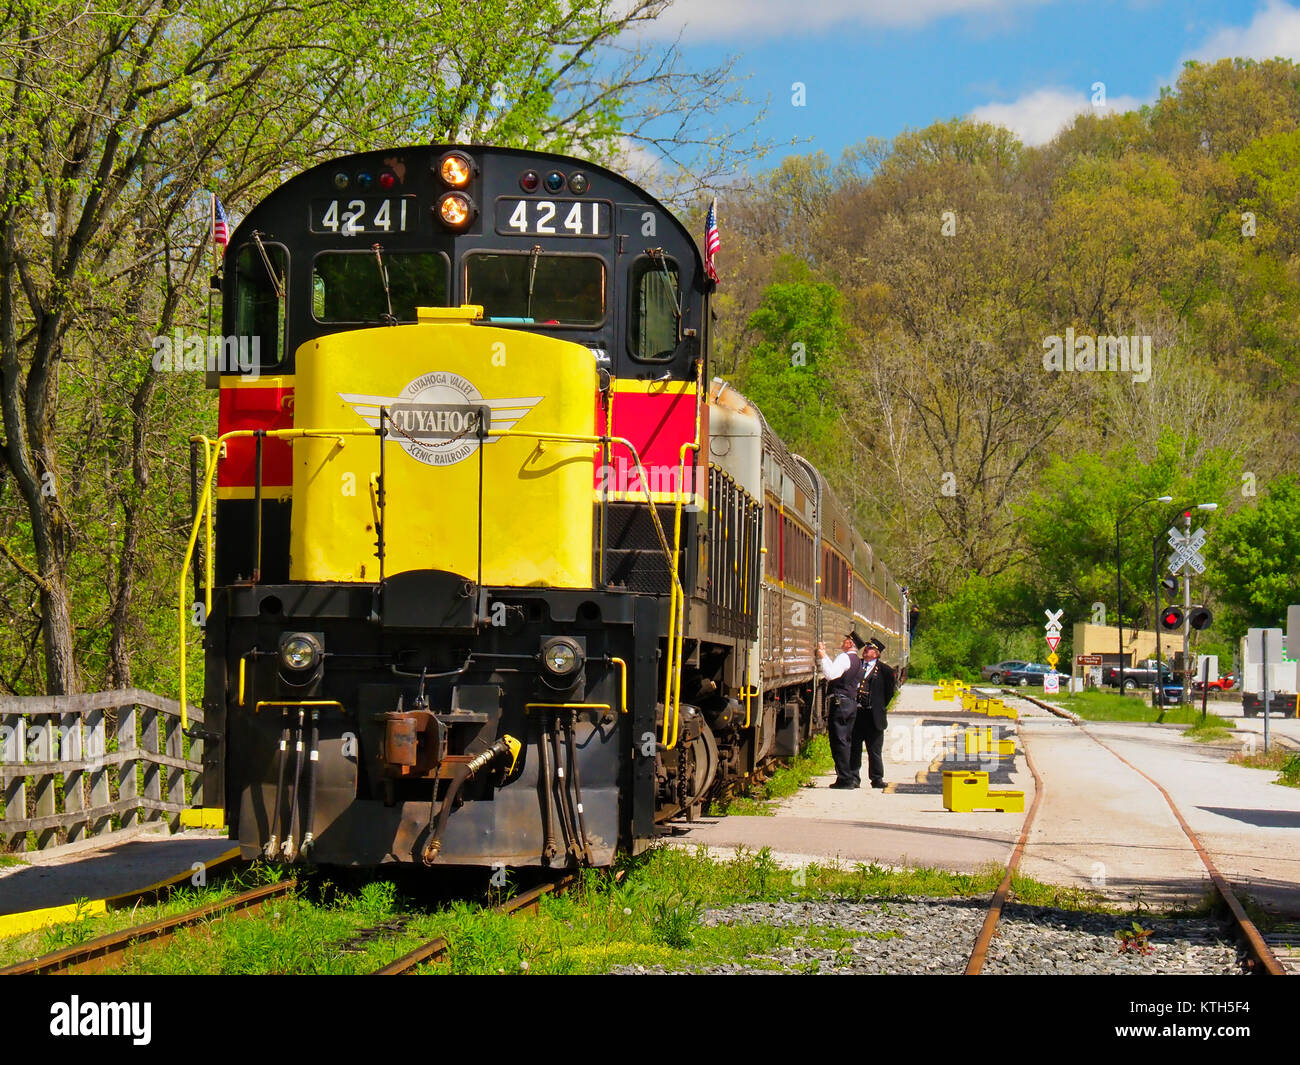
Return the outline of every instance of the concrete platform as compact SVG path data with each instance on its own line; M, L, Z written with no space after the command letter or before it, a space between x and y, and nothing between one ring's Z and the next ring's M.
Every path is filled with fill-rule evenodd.
M954 814L943 810L938 781L914 788L915 775L930 770L933 736L954 722L998 725L1017 738L1017 752L1027 747L1044 782L1044 795L1020 866L1023 873L1046 882L1085 889L1124 903L1144 902L1157 906L1198 902L1209 888L1208 874L1159 790L1093 739L1104 742L1166 788L1218 868L1233 885L1276 912L1300 916L1300 791L1272 784L1277 773L1230 765L1227 759L1249 735L1243 732L1221 745L1203 745L1184 738L1178 726L1135 723L1073 724L1017 697L1006 700L1020 712L1016 722L956 711L954 704L933 702L929 685L905 685L892 713L885 741L886 778L893 785L884 792L827 790L832 774L778 804L776 816L712 818L683 827L669 842L725 853L767 846L783 865L832 860L974 871L989 863L1006 864L1026 815L991 813ZM1026 812L1034 800L1034 781L1020 752L1003 785L1024 790ZM1263 724L1254 719L1241 723L1253 733Z
M992 812L952 813L942 807L942 775L932 768L953 723L996 726L1004 737L1015 737L1025 718L1050 717L1048 713L1018 699L1008 701L1022 714L1019 721L961 712L953 702L935 703L930 685L907 684L890 714L884 744L887 790L881 791L866 787L853 791L829 790L833 773L779 803L776 816L740 816L709 818L676 827L668 842L685 846L705 846L719 855L768 847L784 866L811 861L868 862L893 866L925 866L973 873L991 864L1005 865L1020 833L1025 814ZM1034 783L1021 754L1005 776L999 776L999 786L1024 790L1026 812L1033 800ZM917 775L929 774L928 780L918 784ZM972 760L969 768L985 768Z
M47 851L22 854L23 865L0 867L0 915L65 905L80 899L102 899L137 890L191 869L196 862L210 863L233 846L224 831L190 830L169 836L165 825L151 825Z

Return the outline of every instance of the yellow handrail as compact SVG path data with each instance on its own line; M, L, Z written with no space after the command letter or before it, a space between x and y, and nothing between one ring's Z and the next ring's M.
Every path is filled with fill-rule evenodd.
M676 574L681 545L681 516L686 490L686 451L692 449L698 456L701 446L701 420L703 396L702 376L704 360L696 360L696 413L694 441L682 444L679 455L680 473L674 516L674 548L671 565L674 587L670 599L670 611L665 696L664 746L670 750L675 749L679 736L680 704L682 674L681 665L683 651L685 620L685 594ZM692 467L691 488L695 495L698 463ZM672 601L674 595L677 601L675 609ZM669 739L669 724L671 720L671 739Z
M628 713L627 694L627 664L622 658L610 656L609 660L614 664L618 666L620 670L620 697L621 713Z
M221 434L214 440L204 435L191 436L192 441L204 443L205 449L205 467L200 500L184 554L179 583L178 615L179 700L182 729L187 729L186 586L199 533L206 521L208 550L205 619L211 610L211 591L213 583L212 522L212 482L224 445L228 440L253 438L259 435L271 439L288 439L331 437L365 436L378 437L379 429L354 427L345 429L234 430ZM495 437L514 437L605 446L616 444L627 447L633 458L657 535L666 559L675 592L682 593L675 562L654 504L649 478L646 474L636 446L628 438L620 437L526 431L511 429L489 429L485 435ZM626 665L624 664L623 693L626 710Z

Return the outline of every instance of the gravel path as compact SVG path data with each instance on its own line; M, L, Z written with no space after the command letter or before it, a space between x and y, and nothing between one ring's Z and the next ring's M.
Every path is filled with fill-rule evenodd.
M713 974L764 974L798 972L834 974L962 974L986 912L987 900L910 898L872 901L746 903L704 913L702 924L755 924L833 927L856 933L849 946L841 951L796 943L758 959L696 968L693 972ZM985 964L985 974L1241 974L1237 950L1211 918L1143 919L1142 928L1153 928L1150 954L1122 953L1114 932L1131 929L1133 916L1088 914L1012 904L1005 908ZM612 971L616 974L651 974L668 972L662 967L623 966Z

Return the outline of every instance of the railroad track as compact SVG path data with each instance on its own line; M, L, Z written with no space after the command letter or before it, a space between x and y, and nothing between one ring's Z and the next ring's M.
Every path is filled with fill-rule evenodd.
M579 881L579 873L571 872L554 881L543 884L491 908L491 912L507 915L538 911L543 896L562 894ZM419 966L441 960L449 954L449 944L445 938L438 937L423 944L412 951L374 971L371 975L405 975L413 973Z
M297 880L287 880L278 883L257 887L228 898L179 914L144 923L33 959L0 969L0 975L66 974L99 972L119 964L126 954L142 944L166 942L182 929L201 924L214 918L233 914L248 915L256 912L264 906L291 893L297 886Z
M1215 895L1228 914L1233 932L1244 948L1247 956L1246 965L1251 973L1269 975L1300 973L1300 925L1276 930L1265 936L1254 923L1165 788L1081 724L1085 734L1114 757L1142 777L1159 791L1209 874ZM1044 789L1025 745L1026 760L1035 779L1035 797L1008 867L1007 874L992 898L988 915L977 939L966 970L966 975L977 975L981 972L1009 890L1012 876L1018 867ZM1004 690L1004 694L1022 698L1058 716L1077 721L1074 717L1044 701L1020 691ZM1270 947L1274 942L1282 949L1287 961L1285 965Z

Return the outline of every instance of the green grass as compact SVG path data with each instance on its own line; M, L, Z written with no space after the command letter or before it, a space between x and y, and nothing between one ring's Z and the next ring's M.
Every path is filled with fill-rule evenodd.
M23 858L16 854L0 853L0 868L18 866L26 864Z
M763 784L750 788L747 793L734 797L726 804L712 803L709 811L712 816L737 815L750 815L769 816L775 813L774 800L790 796L817 777L832 772L834 767L827 736L823 734L813 738L800 753L780 768Z
M1240 752L1231 756L1228 761L1249 768L1277 771L1279 775L1275 783L1290 787L1300 787L1300 754L1282 747L1275 746L1267 752L1261 750L1250 753Z
M184 912L221 899L259 884L279 880L283 875L277 868L254 865L237 876L214 881L204 888L181 887L175 889L162 901L95 915L79 913L73 920L20 935L0 939L0 967L42 955L147 921ZM75 900L80 904L88 900Z
M1208 714L1202 727L1200 707L1177 705L1161 708L1151 706L1148 698L1122 695L1116 692L1086 691L1055 696L1033 693L1038 697L1090 721L1111 721L1158 722L1192 725L1198 733L1192 738L1207 739L1206 732L1211 729L1222 730L1224 735L1231 726L1228 721L1213 714Z
M679 971L737 961L753 968L781 969L776 953L793 945L851 953L854 939L867 935L816 923L775 926L741 921L707 926L705 912L740 903L831 899L883 905L900 898L987 898L1001 881L1005 870L993 865L971 875L930 868L891 869L875 864L810 863L799 869L781 869L766 849L719 862L700 849L661 847L621 863L626 875L621 882L602 872L586 871L580 884L565 895L543 897L537 913L510 917L464 901L433 909L401 894L391 883L375 880L351 894L316 879L310 891L272 901L257 915L219 918L180 933L164 948L133 952L121 972L178 975L187 974L368 973L438 935L448 939L449 956L424 970L444 974L596 974L627 966L659 967ZM168 912L210 902L243 884L180 892L164 906L110 914L0 943L0 965L19 960ZM1018 902L1066 909L1110 912L1093 893L1015 877L1012 896ZM902 935L902 929L874 933L872 939Z

